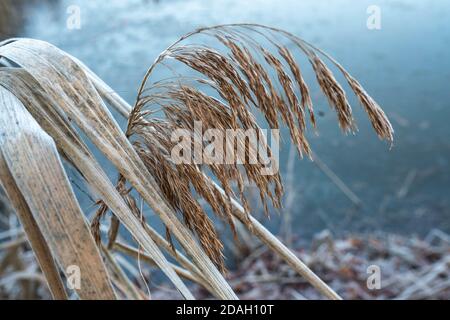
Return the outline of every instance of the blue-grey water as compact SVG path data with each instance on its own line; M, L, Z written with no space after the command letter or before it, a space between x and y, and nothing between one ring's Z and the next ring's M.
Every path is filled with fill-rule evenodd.
M353 190L364 204L358 209L318 167L306 159L295 161L294 172L289 175L294 183L296 197L290 209L293 219L293 232L302 238L327 227L336 233L384 230L408 234L415 233L424 234L434 227L450 231L450 177L449 170L450 148L450 53L450 29L448 25L450 14L450 1L374 0L299 1L291 0L267 1L224 0L144 1L57 0L33 2L22 9L26 22L24 28L17 31L18 35L46 40L80 58L130 103L134 102L137 89L147 68L161 51L182 35L200 26L237 22L254 22L285 29L302 37L330 53L356 77L385 110L395 127L395 142L392 149L385 143L379 141L355 99L351 98L355 110L359 131L356 136L344 136L340 133L335 116L317 90L313 92L317 110L323 111L324 115L319 121L319 136L311 135L312 147L323 162ZM369 16L366 10L371 5L377 5L381 11L381 30L369 30L366 23ZM69 30L66 23L69 16L67 10L72 4L80 7L81 29ZM281 170L285 171L288 151L285 147L281 156ZM270 222L265 221L274 231L278 229L280 220L275 216ZM83 205L87 207L92 203L84 196ZM315 82L313 75L308 74L308 82ZM110 166L109 171L114 178L114 171Z

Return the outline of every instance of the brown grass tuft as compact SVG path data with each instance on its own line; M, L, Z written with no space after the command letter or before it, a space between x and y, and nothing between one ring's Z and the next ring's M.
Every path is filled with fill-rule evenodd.
M279 130L281 121L289 130L290 136L300 155L311 155L311 149L306 136L308 121L316 129L316 121L309 87L303 76L302 69L296 61L294 52L284 42L289 42L297 52L306 56L315 74L319 87L336 113L339 125L344 132L353 132L356 127L346 93L321 56L332 62L344 76L366 112L378 136L393 142L393 129L383 111L354 78L340 65L327 54L288 32L260 25L236 24L199 29L184 36L163 52L149 69L141 86L136 104L129 118L127 134L146 167L154 177L168 203L183 216L185 223L198 237L203 248L216 264L223 268L222 243L199 198L203 199L215 214L229 224L234 232L230 199L239 196L246 214L250 215L250 202L246 195L245 183L251 183L258 189L267 214L268 210L267 198L275 208L280 208L283 189L280 175L264 176L260 174L261 164L217 164L211 163L175 165L171 159L171 151L175 144L170 139L172 132L177 129L194 130L194 121L201 121L204 129L255 129L261 133L261 129L255 117L255 110L262 114L268 127ZM150 77L156 67L166 67L174 73L173 78L152 82ZM202 34L217 42L217 47L187 43L186 39ZM201 76L185 77L176 73L172 64L180 64L188 67ZM245 146L246 160L259 152L244 141L237 141ZM209 179L216 180L224 191L224 195L211 186ZM156 116L159 109L165 116L160 119ZM223 150L228 151L235 146L227 144ZM266 145L269 155L271 149Z

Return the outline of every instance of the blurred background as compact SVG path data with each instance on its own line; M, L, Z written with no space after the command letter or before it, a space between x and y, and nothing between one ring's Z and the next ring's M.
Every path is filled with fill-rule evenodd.
M304 1L288 0L269 1L263 0L182 0L130 0L126 1L58 0L37 1L29 0L0 0L0 40L12 37L27 37L45 40L79 58L130 103L134 103L138 87L146 71L158 54L182 35L201 26L238 22L259 23L287 30L323 49L339 61L366 89L385 110L395 129L395 141L392 147L378 139L354 97L350 97L359 129L355 136L345 136L340 133L335 116L318 89L312 93L316 108L319 112L318 135L310 134L316 161L298 160L287 144L281 149L280 169L287 187L285 208L268 220L255 209L255 215L274 232L296 244L301 249L319 242L314 251L325 241L352 243L349 239L372 239L383 245L378 254L392 245L389 241L402 243L411 262L430 248L437 237L443 247L442 257L449 257L448 234L450 230L450 176L449 171L450 149L450 62L448 50L450 46L450 3L445 1L388 0L384 1L364 0ZM366 10L373 5L380 9L380 29L368 29L367 22L372 14ZM67 28L67 22L74 6L80 10L80 28ZM77 190L85 210L95 211L92 200ZM366 256L365 264L375 259L365 249L357 247L366 253L350 251L356 257ZM365 268L355 271L342 281L365 276ZM450 298L447 286L433 293L439 298ZM432 258L421 256L426 264L440 261L441 256ZM445 280L448 285L448 261L442 267L446 273ZM305 75L310 82L315 82L313 73ZM4 200L0 210L8 210ZM413 246L410 239L420 239ZM432 287L424 297L431 297ZM379 297L373 293L367 293L369 297ZM415 247L420 242L423 247Z

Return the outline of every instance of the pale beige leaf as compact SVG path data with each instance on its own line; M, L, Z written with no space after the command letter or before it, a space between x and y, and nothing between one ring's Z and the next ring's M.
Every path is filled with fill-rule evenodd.
M10 173L2 154L0 151L0 183L5 191L25 231L28 240L34 252L39 265L47 281L48 286L54 299L60 300L64 300L68 298L63 282L60 276L57 264L56 264L48 246L27 204Z
M186 299L193 299L192 295L176 274L156 244L148 235L138 218L134 216L101 167L89 151L86 145L80 140L72 127L61 114L59 106L53 100L49 98L37 82L25 70L3 69L0 73L0 86L5 86L17 95L46 132L54 139L57 145L71 163L80 171L91 187L95 190L114 212L135 238L152 257L157 264L179 290Z
M0 101L1 105L0 124L0 143L2 155L5 164L27 204L51 251L67 276L71 276L66 272L70 266L77 266L80 271L80 288L74 288L81 299L115 299L115 294L96 245L74 195L52 139L43 131L18 99L10 92L0 86Z

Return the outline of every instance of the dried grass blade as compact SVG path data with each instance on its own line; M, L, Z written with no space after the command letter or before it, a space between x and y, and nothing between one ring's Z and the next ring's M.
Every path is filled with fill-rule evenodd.
M115 258L111 252L106 248L102 246L101 252L105 259L105 263L107 267L112 280L115 285L120 288L124 295L127 300L144 300L138 289L132 282L117 262Z
M53 141L39 126L22 104L13 94L0 87L0 100L3 104L1 116L1 149L3 158L11 175L14 179L37 223L51 251L65 273L70 266L78 266L81 272L80 287L75 289L81 299L115 299L116 297L102 260L68 180Z
M0 84L13 91L23 102L33 116L55 141L58 147L75 167L79 170L90 186L100 195L102 199L113 211L136 239L153 258L161 269L175 285L185 298L193 299L192 295L173 270L156 244L147 234L140 221L130 210L101 167L89 151L87 147L78 137L72 126L64 118L64 111L60 110L59 106L55 101L48 97L39 84L24 70L17 70L9 69L0 71Z
M114 245L114 249L122 253L137 259L139 257L150 264L155 265L154 261L149 255L140 253L139 250L128 245L117 241ZM195 275L188 270L185 269L176 265L172 264L172 266L177 273L177 274L186 279L192 281L201 285L214 294L214 291L210 287L208 283L202 278Z
M47 283L53 298L57 300L64 300L68 299L61 276L60 276L58 267L42 234L27 204L10 173L2 154L0 152L0 183L5 191L25 231L28 241L29 241L35 255L38 263L47 281Z

